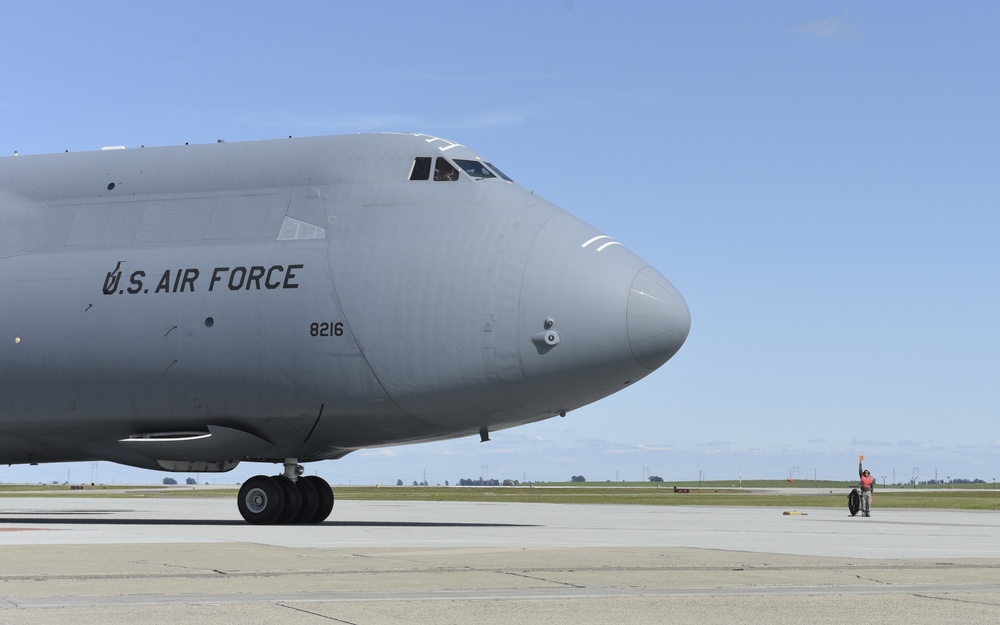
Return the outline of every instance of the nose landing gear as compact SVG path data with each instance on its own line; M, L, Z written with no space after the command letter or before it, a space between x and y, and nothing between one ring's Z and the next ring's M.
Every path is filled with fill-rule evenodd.
M315 524L323 522L331 513L334 503L334 495L329 483L317 476L299 477L303 469L292 461L285 464L285 474L271 477L265 476L255 476L246 481L240 489L237 502L240 513L246 521L252 524Z

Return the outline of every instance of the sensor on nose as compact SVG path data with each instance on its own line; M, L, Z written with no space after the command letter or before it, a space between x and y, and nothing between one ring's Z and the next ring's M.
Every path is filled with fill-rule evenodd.
M551 347L560 344L561 338L558 332L554 330L547 330L536 334L531 337L531 340L538 345L545 345Z

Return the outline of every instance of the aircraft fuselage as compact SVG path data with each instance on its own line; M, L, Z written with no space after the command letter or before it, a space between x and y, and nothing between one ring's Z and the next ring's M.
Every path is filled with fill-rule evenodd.
M0 463L106 460L154 469L227 470L240 460L329 459L366 447L441 439L489 432L558 415L605 397L646 376L679 350L690 327L687 305L668 281L628 249L507 178L464 146L422 135L378 134L0 158Z

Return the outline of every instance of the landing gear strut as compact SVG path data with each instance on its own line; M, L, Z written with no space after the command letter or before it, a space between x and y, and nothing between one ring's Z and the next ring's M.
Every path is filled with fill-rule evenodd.
M246 481L240 489L237 502L240 513L246 521L252 524L315 524L323 522L331 513L334 503L334 495L329 483L317 476L300 477L302 469L293 459L285 462L285 473L277 476L255 476Z

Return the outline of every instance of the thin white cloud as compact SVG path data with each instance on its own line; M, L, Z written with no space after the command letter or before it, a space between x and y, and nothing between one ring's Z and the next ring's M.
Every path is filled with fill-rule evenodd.
M850 442L856 446L865 446L886 447L893 446L892 442L860 437L853 437Z
M670 452L674 449L670 446L657 446L645 445L641 444L637 446L637 450L648 452Z
M524 452L514 449L504 448L492 448L483 452L487 455L519 454Z
M817 20L800 25L794 28L794 32L808 36L817 39L830 39L839 38L852 35L855 29L854 26L850 23L838 18L828 18Z
M617 448L615 449L609 449L599 452L606 455L621 455L634 453L635 449Z
M372 449L364 449L357 452L359 456L365 457L386 458L393 458L401 456L401 453L394 448L376 448Z

